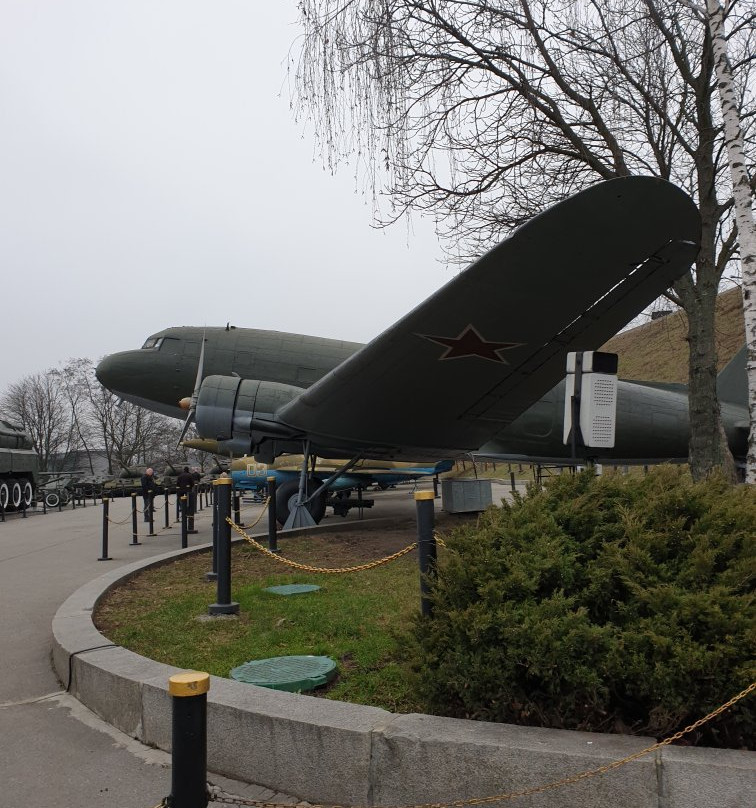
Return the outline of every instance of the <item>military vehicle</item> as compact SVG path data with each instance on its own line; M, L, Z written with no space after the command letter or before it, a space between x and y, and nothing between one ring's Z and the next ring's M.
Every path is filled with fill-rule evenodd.
M146 470L147 466L130 466L121 468L118 476L105 482L102 487L103 496L110 497L114 497L129 496L133 493L141 494L142 490L141 485L141 479ZM154 490L154 494L163 493L162 479L156 473L155 477L156 487Z
M3 511L20 510L30 507L35 500L39 460L28 437L20 427L0 418L0 507Z

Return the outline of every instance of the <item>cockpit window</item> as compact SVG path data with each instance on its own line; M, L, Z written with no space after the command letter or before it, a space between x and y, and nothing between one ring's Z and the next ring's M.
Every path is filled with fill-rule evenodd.
M163 342L164 337L149 337L146 341L142 347L142 349L159 349Z

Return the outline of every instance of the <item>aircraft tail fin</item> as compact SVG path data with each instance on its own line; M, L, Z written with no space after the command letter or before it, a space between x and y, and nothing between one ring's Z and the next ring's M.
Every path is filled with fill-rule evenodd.
M720 401L747 406L748 396L748 390L746 368L746 346L744 345L718 375L717 380L717 394Z

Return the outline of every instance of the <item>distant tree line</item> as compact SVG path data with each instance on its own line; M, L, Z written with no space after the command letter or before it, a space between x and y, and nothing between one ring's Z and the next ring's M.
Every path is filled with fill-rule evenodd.
M121 467L166 463L188 463L203 468L211 458L207 454L178 447L181 422L149 411L120 399L102 386L95 377L93 360L86 358L70 359L63 367L28 375L8 386L0 396L0 409L7 419L21 426L28 435L39 457L41 471L56 471L65 468L73 455L86 456L90 472L95 473L94 455L105 455L108 474L117 474Z

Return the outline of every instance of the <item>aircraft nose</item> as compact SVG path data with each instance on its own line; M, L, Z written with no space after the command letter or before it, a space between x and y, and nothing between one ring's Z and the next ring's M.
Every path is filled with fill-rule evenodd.
M138 359L134 352L128 351L105 356L98 364L95 369L96 378L105 387L114 392L131 392L134 383L140 375L140 369Z

